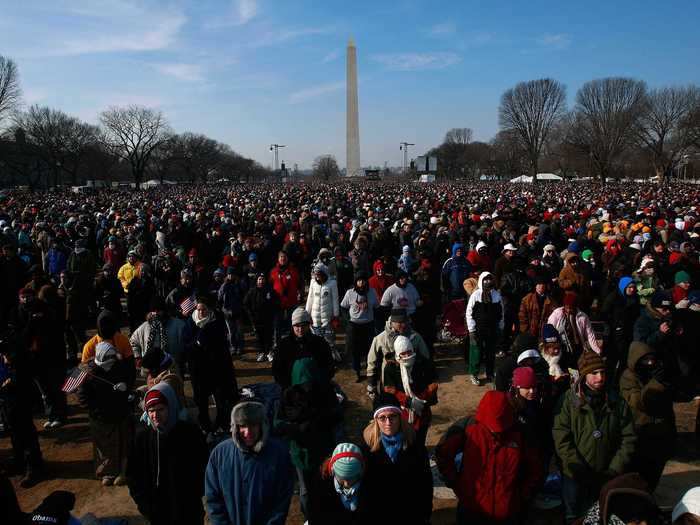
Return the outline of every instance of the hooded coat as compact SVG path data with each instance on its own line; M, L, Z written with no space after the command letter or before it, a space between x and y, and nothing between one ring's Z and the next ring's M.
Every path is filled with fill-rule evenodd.
M463 432L451 432L438 446L436 453L438 469L454 492L467 515L497 522L513 518L526 509L527 504L541 481L542 471L538 452L529 447L516 425L515 415L505 392L488 391L478 405L474 423L465 425ZM455 457L462 453L461 470L455 465Z
M242 407L237 404L232 413L232 439L227 439L215 447L210 456L205 477L205 492L209 523L213 525L284 525L286 520L293 491L295 475L293 471L288 448L282 440L270 436L267 419L263 419L260 439L253 450L248 448L238 439L238 425L233 423L237 411Z
M394 278L384 273L380 278L377 274L377 270L380 268L384 269L384 264L381 260L377 260L373 265L373 274L368 281L369 286L375 291L378 301L381 302L384 291L394 283Z
M315 271L322 271L327 278L323 283L319 283L315 278L310 281L306 305L306 310L311 316L313 327L329 327L333 318L336 318L340 316L337 282L329 277L328 271L326 265L317 265Z
M493 333L504 328L503 311L500 293L495 288L491 290L491 302L483 302L484 291L483 288L483 281L486 276L494 277L488 272L482 272L479 276L477 289L470 295L466 311L466 321L468 330L471 334L475 332L483 337Z
M472 265L464 255L464 245L460 243L455 243L452 248L452 254L450 258L445 261L442 270L443 288L446 292L450 300L460 299L465 296L463 285L464 280L468 278L472 272ZM456 252L461 249L463 253L462 257L457 257Z
M130 494L140 512L154 525L166 524L181 525L203 523L204 512L201 500L204 492L203 481L208 455L208 450L201 431L195 424L177 419L181 407L174 390L165 383L160 383L151 389L160 391L167 399L168 409L168 421L163 429L155 429L145 413L145 422L137 428L127 464L127 478Z
M367 358L367 381L369 385L376 384L378 380L383 380L385 367L387 362L387 356L394 356L394 341L399 334L393 331L391 327L391 322L387 321L385 325L385 330L378 335L374 337ZM421 335L409 328L409 333L404 335L408 337L416 353L420 355L424 358L430 360L430 353ZM384 386L379 384L380 391Z

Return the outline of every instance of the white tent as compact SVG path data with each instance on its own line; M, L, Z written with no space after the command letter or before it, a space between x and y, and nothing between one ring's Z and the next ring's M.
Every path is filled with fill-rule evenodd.
M525 175L521 175L510 180L511 183L531 183L532 181L532 177Z
M157 186L161 184L159 180L153 179L149 180L141 183L141 187L144 188L149 188Z
M559 181L563 180L562 177L552 173L537 173L537 181ZM526 175L521 175L510 180L510 182L515 183L532 183L533 177Z

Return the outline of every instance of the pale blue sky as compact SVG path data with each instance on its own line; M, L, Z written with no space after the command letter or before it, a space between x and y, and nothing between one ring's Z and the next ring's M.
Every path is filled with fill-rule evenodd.
M267 165L272 161L268 149L270 142L288 144L280 158L307 168L315 156L329 152L345 165L345 45L352 35L358 48L361 145L362 165L401 165L400 141L415 142L417 154L440 143L447 128L473 127L477 139L488 140L498 131L497 108L501 93L518 81L551 76L567 84L570 103L578 87L589 79L613 75L634 76L652 85L700 83L700 2L635 0L569 2L536 0L448 1L400 0L396 1L150 0L0 0L0 54L14 58L19 65L26 102L54 106L93 123L107 106L134 103L161 108L176 131L202 132Z

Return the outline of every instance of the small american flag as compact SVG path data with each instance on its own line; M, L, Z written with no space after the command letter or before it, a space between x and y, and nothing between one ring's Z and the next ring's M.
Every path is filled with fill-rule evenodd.
M72 393L76 391L82 384L84 382L88 375L86 371L76 367L71 370L62 387L62 391L66 393Z
M181 302L180 306L180 310L183 316L186 317L192 313L196 306L196 304L191 295Z

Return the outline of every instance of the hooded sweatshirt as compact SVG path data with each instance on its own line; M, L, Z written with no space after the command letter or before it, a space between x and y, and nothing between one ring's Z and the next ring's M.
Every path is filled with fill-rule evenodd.
M452 248L452 255L444 264L442 269L443 285L448 294L449 298L453 300L464 297L463 281L468 278L472 271L472 265L464 255L464 245L460 243L455 243ZM463 255L458 257L456 254L458 250L462 250Z
M325 282L319 283L315 278L310 281L306 305L306 310L311 315L313 327L328 327L331 323L332 318L339 316L339 303L337 282L329 277L327 266L318 263L315 268L315 272L322 272L325 276Z
M485 277L490 276L493 278L492 274L488 272L482 272L479 276L477 289L472 294L469 299L466 311L466 317L467 327L470 333L475 333L485 335L492 333L497 330L503 330L504 325L501 298L500 292L492 288L488 291L484 290L483 283Z

